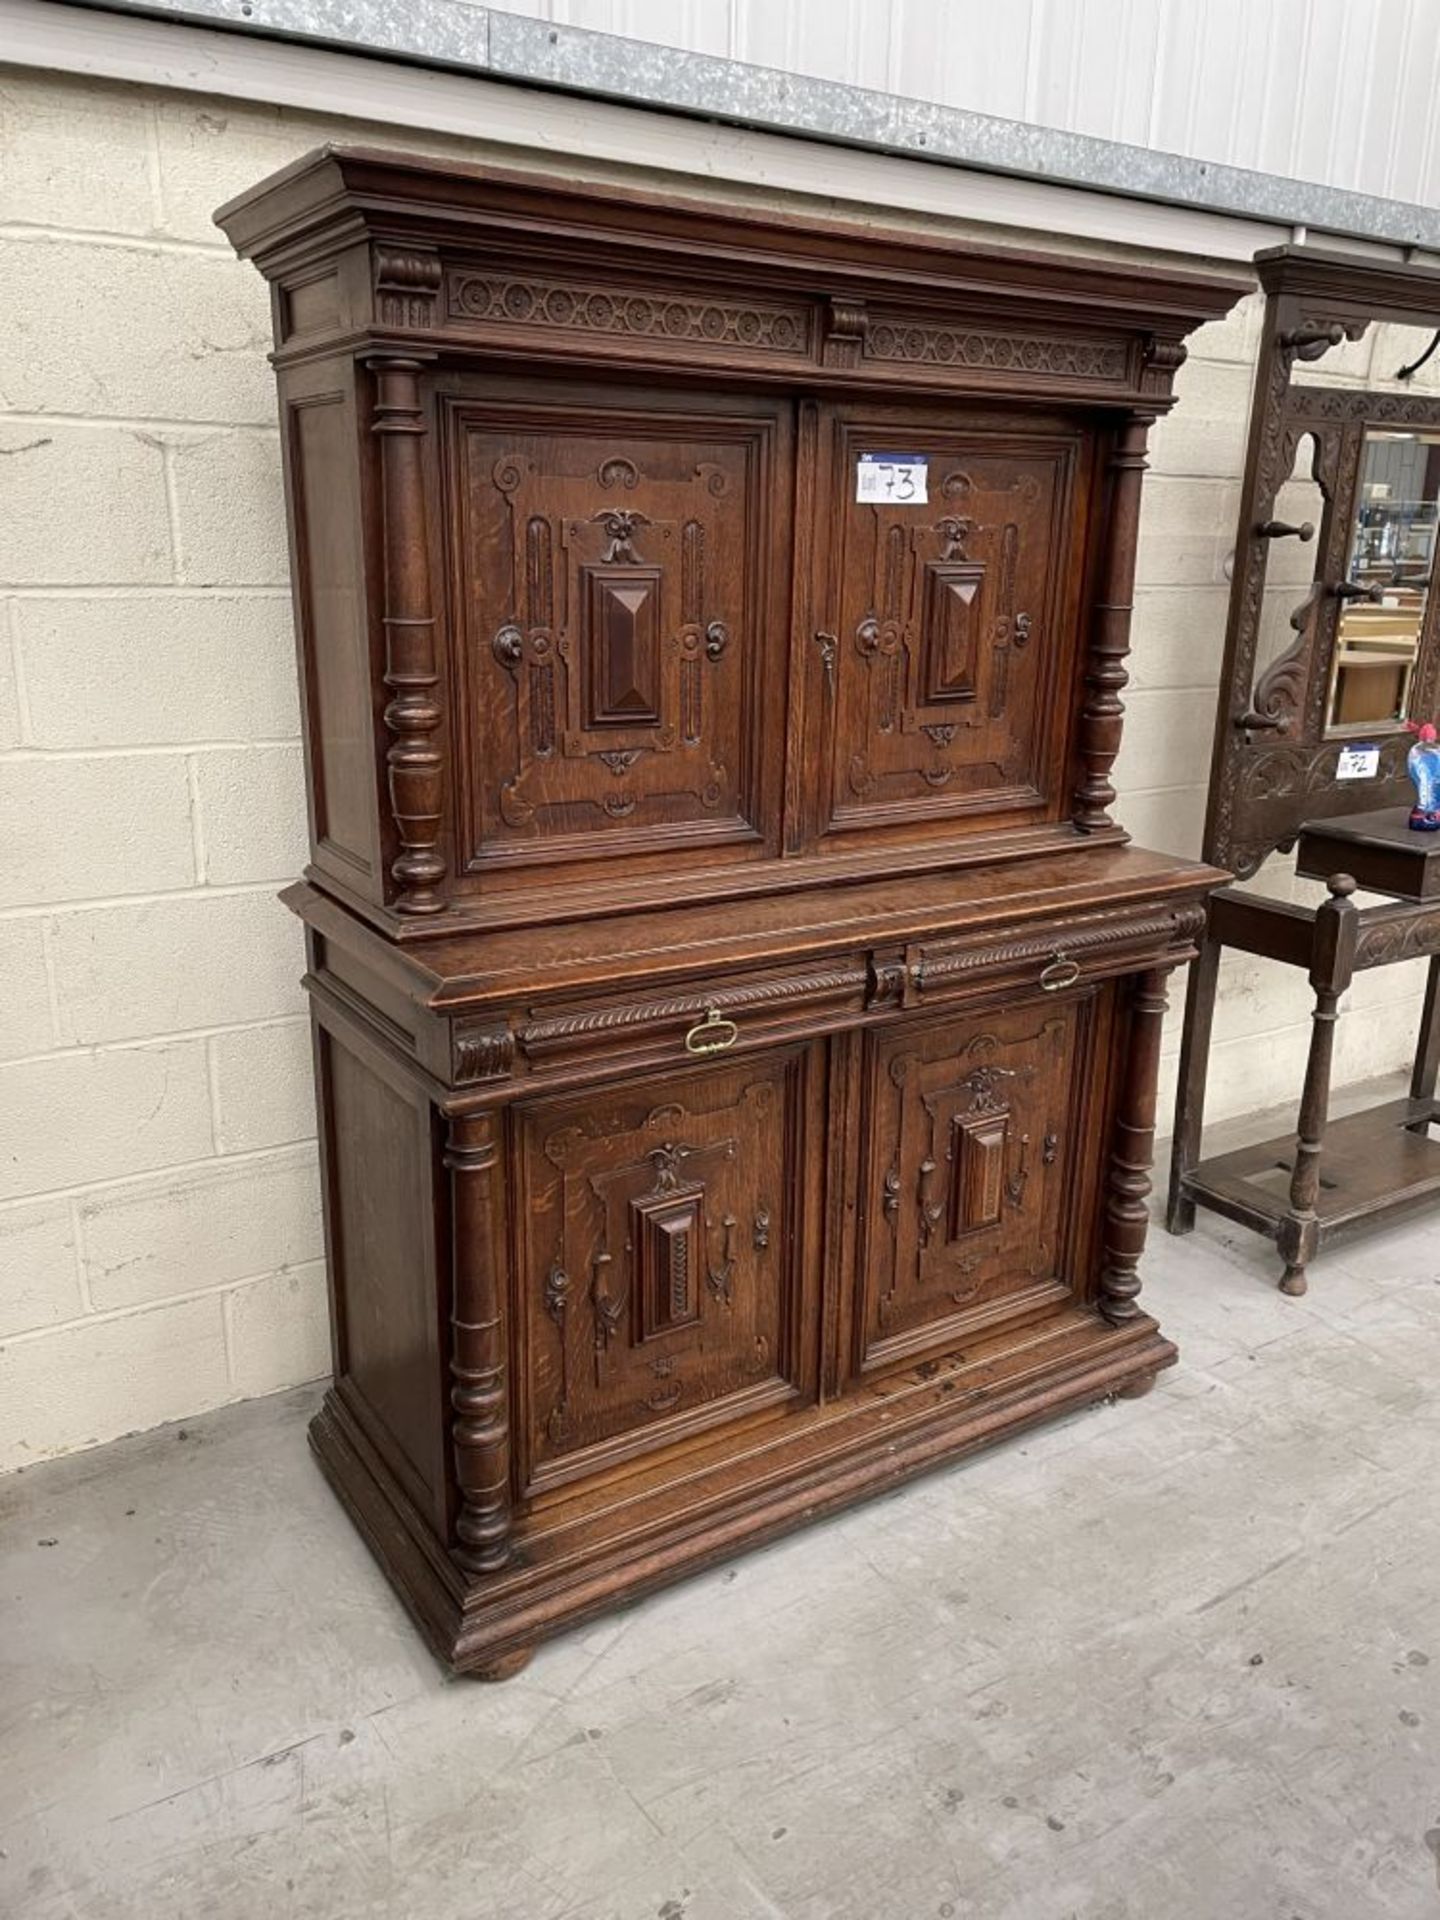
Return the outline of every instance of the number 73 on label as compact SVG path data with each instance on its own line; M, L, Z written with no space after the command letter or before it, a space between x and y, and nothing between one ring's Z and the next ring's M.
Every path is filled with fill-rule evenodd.
M874 452L861 454L857 462L855 499L859 503L902 505L928 505L928 463L924 457L913 453Z

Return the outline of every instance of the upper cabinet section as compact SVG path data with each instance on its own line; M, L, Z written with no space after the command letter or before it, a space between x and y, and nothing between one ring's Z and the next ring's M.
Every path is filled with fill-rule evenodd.
M1185 334L1234 303L1240 283L800 219L370 152L325 149L221 209L219 224L272 283L311 798L312 878L399 938L864 879L1121 838L1108 774L1118 748L1145 429L1168 406Z

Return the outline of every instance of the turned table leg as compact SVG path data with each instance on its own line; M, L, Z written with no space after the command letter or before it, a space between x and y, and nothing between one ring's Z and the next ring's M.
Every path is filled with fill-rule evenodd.
M1438 1075L1440 1077L1440 952L1430 957L1425 995L1410 1090L1411 1099L1416 1102L1434 1102Z
M1185 1191L1184 1180L1200 1159L1209 1056L1221 950L1220 943L1207 935L1202 941L1188 981L1179 1070L1179 1092L1173 1141L1166 1222L1169 1233L1180 1236L1194 1229L1196 1210L1194 1199Z
M1289 1210L1279 1223L1277 1245L1285 1264L1279 1287L1287 1295L1303 1296L1308 1286L1305 1270L1319 1244L1319 1223L1316 1205L1320 1189L1320 1162L1327 1117L1338 1004L1353 975L1358 912L1351 897L1357 884L1349 875L1335 874L1326 883L1331 896L1317 912L1310 980L1315 993L1311 1039L1297 1127L1296 1151L1289 1192Z

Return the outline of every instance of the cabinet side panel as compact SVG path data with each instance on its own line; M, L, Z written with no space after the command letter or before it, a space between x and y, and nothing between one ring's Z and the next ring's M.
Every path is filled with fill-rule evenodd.
M380 898L382 880L377 839L376 742L355 459L355 424L352 397L338 379L331 389L287 395L286 416L296 605L311 794L312 845L317 862L369 897Z
M448 1425L437 1279L436 1236L446 1217L436 1166L429 1102L327 1026L320 1031L321 1116L325 1134L326 1188L337 1376L341 1391L402 1483L440 1530L444 1524L446 1494L445 1441Z

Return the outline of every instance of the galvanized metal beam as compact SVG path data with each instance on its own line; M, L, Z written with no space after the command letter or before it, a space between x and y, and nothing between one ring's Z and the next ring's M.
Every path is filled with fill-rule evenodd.
M61 0L66 4L298 42L565 92L936 163L1245 218L1288 228L1440 250L1440 210L981 114L970 111L540 20L458 0Z

